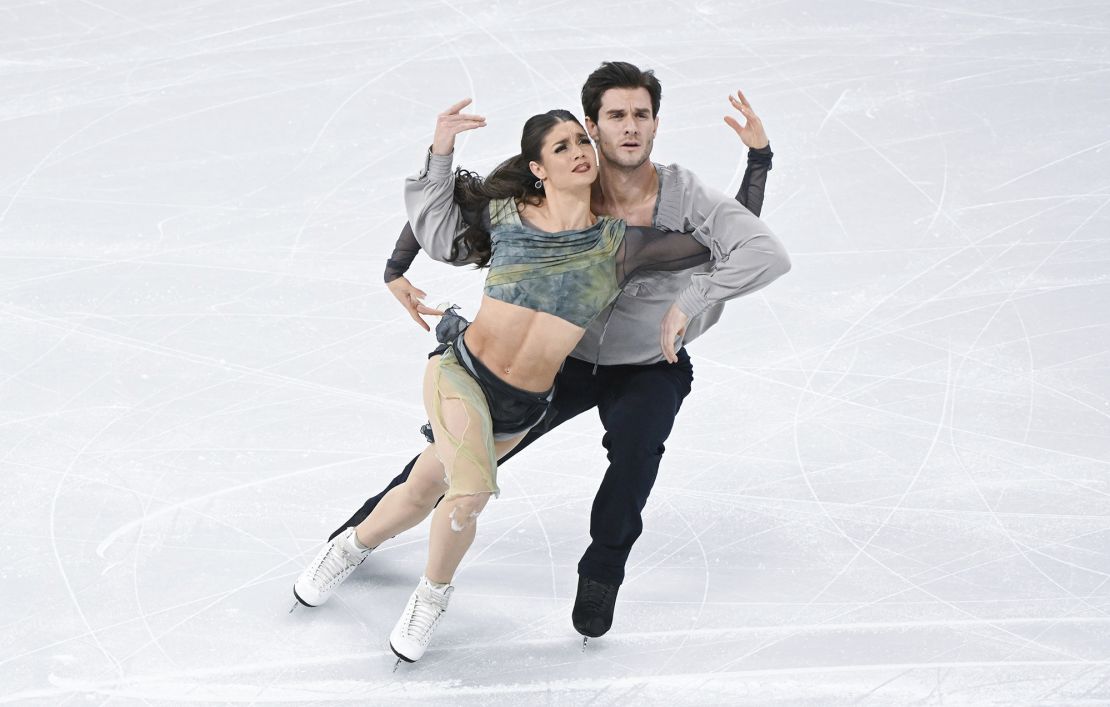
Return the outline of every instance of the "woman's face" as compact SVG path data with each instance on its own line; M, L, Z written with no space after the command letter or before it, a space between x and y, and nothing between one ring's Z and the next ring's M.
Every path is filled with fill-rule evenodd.
M596 155L588 135L582 126L572 121L562 121L553 126L544 138L541 154L541 161L531 161L529 165L533 173L544 182L544 191L573 189L592 185L597 176Z

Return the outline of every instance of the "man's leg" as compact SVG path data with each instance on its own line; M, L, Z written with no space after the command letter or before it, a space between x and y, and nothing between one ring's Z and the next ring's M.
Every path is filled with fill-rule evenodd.
M556 388L551 410L537 426L531 429L519 444L499 459L499 464L508 460L537 439L564 422L597 405L598 398L597 377L593 375L592 365L574 358L568 358L556 379ZM355 513L329 536L329 541L348 528L359 524L369 515L385 495L397 485L404 483L420 458L419 454L409 462L401 473L390 481L386 488L366 501Z
M625 565L632 547L642 532L641 513L654 484L666 441L682 403L690 391L693 376L690 358L683 349L676 364L664 362L647 366L609 367L598 406L605 433L603 440L610 462L594 501L591 517L591 542L579 564L579 576L612 585L623 583Z
M574 628L585 637L603 636L612 626L617 594L624 577L624 567L632 547L642 530L641 514L654 483L666 440L673 426L674 419L692 383L692 368L686 350L680 350L677 364L662 363L646 366L613 366L605 370L600 384L599 413L606 432L603 441L610 463L594 500L591 517L591 543L579 563L579 577L572 617Z
M392 479L386 487L376 495L370 498L347 520L334 531L329 537L329 542L350 527L356 526L368 517L384 496L395 487L403 483L407 480L415 465L420 458L419 454L406 465L401 473Z

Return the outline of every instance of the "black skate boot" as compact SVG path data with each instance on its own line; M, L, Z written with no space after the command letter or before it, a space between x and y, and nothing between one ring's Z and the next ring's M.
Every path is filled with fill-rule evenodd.
M585 637L599 637L608 632L612 624L619 585L602 583L580 575L578 583L576 598L572 613L572 621L576 630Z

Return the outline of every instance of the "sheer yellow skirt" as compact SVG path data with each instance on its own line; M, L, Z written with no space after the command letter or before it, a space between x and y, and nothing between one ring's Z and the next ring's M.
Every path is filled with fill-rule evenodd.
M449 347L440 357L430 359L426 371L424 385L425 406L433 432L435 453L444 466L448 489L444 498L448 501L456 497L484 493L500 494L497 482L497 462L492 421L486 396L479 384L460 363L453 348Z

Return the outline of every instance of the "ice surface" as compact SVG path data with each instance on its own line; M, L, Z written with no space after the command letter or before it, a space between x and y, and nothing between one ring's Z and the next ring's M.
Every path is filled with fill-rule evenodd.
M402 704L1051 704L1110 702L1110 8L1104 2L973 1L526 3L8 1L0 4L0 443L2 563L0 578L0 701L56 705L188 702ZM656 160L681 162L724 191L738 186L744 150L723 121L728 93L742 87L764 120L776 154L763 215L790 248L794 271L761 293L730 304L720 325L691 346L697 379L673 433L610 633L582 651L569 617L592 496L606 464L597 417L586 414L508 464L459 576L454 600L424 661L393 672L386 638L424 566L425 527L381 547L324 608L287 613L293 580L329 532L421 448L420 374L433 337L416 327L380 283L384 260L402 223L401 179L418 168L437 110L470 95L490 125L461 141L460 162L482 172L513 151L526 116L555 106L575 109L582 79L605 58L654 67L665 85ZM434 301L457 300L473 315L481 277L421 260L410 276Z

